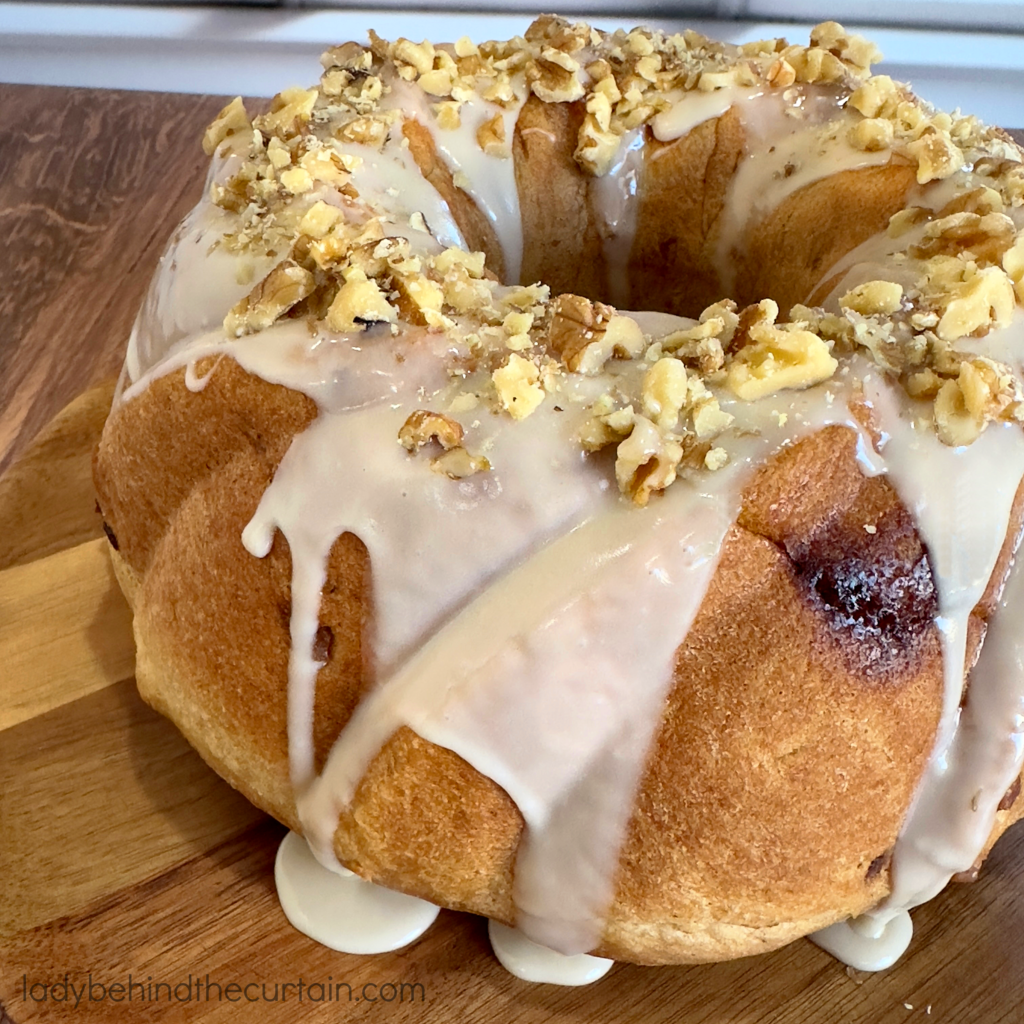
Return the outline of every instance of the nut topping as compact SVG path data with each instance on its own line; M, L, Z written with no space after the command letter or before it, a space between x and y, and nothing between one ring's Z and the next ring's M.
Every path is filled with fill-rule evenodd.
M463 438L463 429L460 423L440 413L421 409L411 413L400 429L398 437L401 444L410 452L432 441L437 441L446 451L461 445Z

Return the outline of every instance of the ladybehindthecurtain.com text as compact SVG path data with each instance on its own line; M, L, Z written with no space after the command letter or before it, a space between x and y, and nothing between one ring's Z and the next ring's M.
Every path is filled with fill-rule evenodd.
M220 1002L393 1003L427 1002L424 984L404 982L363 983L356 986L329 977L322 981L307 981L301 977L294 981L234 981L225 983L211 978L209 974L202 978L190 976L179 982L154 980L152 976L141 979L129 974L126 981L95 980L91 973L83 978L66 974L57 981L30 980L23 974L21 989L22 1000L33 1003L66 1003L77 1007L85 1002L187 1003Z

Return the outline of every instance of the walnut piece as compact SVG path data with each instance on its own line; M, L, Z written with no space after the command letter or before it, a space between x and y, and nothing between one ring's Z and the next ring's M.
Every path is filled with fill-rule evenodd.
M632 499L635 504L646 507L652 493L669 487L675 480L678 466L683 456L683 449L678 440L664 436L655 424L644 416L636 416L629 436L618 445L615 468L616 478L621 491Z
M571 294L563 294L556 298L548 338L549 348L571 372L592 375L599 374L610 357L634 358L643 351L645 340L639 325L629 317L619 316L612 307Z
M332 330L343 332L363 330L369 322L384 322L397 323L397 312L389 303L375 281L367 278L366 274L357 268L349 271L345 284L340 288L326 315L327 324Z
M764 300L756 307L747 307L753 321L747 329L748 343L737 352L727 371L726 384L735 395L743 400L752 401L788 388L804 388L828 379L835 373L838 363L831 353L829 345L814 333L801 329L774 326L779 307L771 300Z
M888 281L874 280L860 285L854 288L839 299L840 308L849 309L866 316L874 314L892 314L901 308L903 290L900 284Z
M920 137L906 146L907 152L918 161L917 182L922 185L934 180L949 178L964 165L964 156L961 150L954 144L950 138L930 126Z
M436 472L442 473L452 479L463 479L481 472L490 471L490 463L485 457L472 455L464 447L458 446L431 460L430 467Z
M267 328L294 306L312 293L315 286L313 275L290 259L279 264L243 299L232 308L225 318L223 326L229 336L238 337Z
M342 210L323 201L317 201L307 210L299 224L298 230L301 234L316 240L323 239L342 217Z
M287 139L298 135L304 125L308 122L319 93L317 89L306 90L299 88L289 88L276 95L271 103L270 111L254 119L254 126L266 135L275 135L282 139Z
M237 135L244 136L247 141L251 137L252 127L241 98L236 97L220 111L215 119L207 128L202 140L203 152L211 157L222 142Z
M1013 284L1018 301L1024 302L1024 233L1017 238L1013 246L1004 253L1002 264L1003 268Z
M895 82L887 75L875 75L858 87L849 97L848 106L858 111L867 118L890 117L894 111L900 98L900 94Z
M874 152L888 149L892 146L894 139L894 129L891 121L881 118L868 118L859 122L850 130L848 137L850 144L855 148L863 151Z
M973 263L964 264L957 260L963 270L963 280L951 282L946 293L945 309L935 330L940 340L951 341L986 330L991 326L1004 327L1009 324L1015 305L1015 296L1012 281L1000 267L977 268Z
M476 135L477 141L482 151L491 156L505 157L510 156L511 152L506 139L506 132L504 119L501 114L496 114L493 118L483 123L478 129Z
M934 399L935 425L940 439L947 445L956 446L971 444L980 434L990 420L998 419L1011 410L1015 413L1020 409L1024 393L1009 367L984 357L976 357L960 362L957 380L948 379L943 382Z
M671 430L675 428L687 397L687 376L685 367L678 358L665 357L658 360L645 374L642 385L643 410L645 415L664 430Z
M705 467L712 471L717 471L723 468L728 463L729 459L728 453L723 447L713 447L706 454L704 460Z
M410 414L400 429L398 436L399 442L409 451L413 451L432 441L437 441L446 451L460 446L463 439L463 429L460 423L441 413L420 409Z
M518 421L532 414L544 400L544 389L539 383L539 370L531 361L515 353L511 353L505 365L493 371L492 378L501 405Z

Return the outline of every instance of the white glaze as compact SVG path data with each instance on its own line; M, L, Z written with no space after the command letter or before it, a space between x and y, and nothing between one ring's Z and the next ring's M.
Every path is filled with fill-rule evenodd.
M651 129L654 136L659 142L668 142L682 137L704 122L721 116L733 106L739 103L745 103L763 94L762 90L749 87L732 86L705 92L694 90L680 93L672 98L676 101L667 109L654 117L651 122Z
M604 977L615 961L586 954L579 954L567 956L546 948L530 940L520 931L491 920L488 924L488 932L493 951L499 961L510 973L524 981L576 987L592 983Z
M852 113L837 109L830 97L818 97L795 110L800 116L789 116L793 108L783 106L780 95L770 93L756 103L751 102L737 105L746 135L746 150L730 182L723 211L718 224L716 268L725 295L736 292L736 255L743 250L742 242L751 226L802 188L842 171L884 165L890 161L890 151L867 152L856 149L847 141L847 134L857 120Z
M437 152L453 175L462 172L461 186L491 223L501 248L505 267L504 281L511 284L519 283L523 249L523 236L512 150L512 143L516 121L526 94L523 84L519 83L519 99L505 108L475 97L463 103L460 110L460 128L441 130L423 92L395 77L385 104L415 115L418 122L430 130ZM507 152L493 155L483 152L477 140L477 129L497 115L504 121Z
M964 736L957 730L965 670L968 618L986 589L1006 537L1013 500L1024 473L1024 434L1016 424L992 425L969 448L950 448L939 442L931 426L891 415L882 415L888 438L882 447L893 481L906 506L915 514L918 530L928 549L939 598L938 626L942 637L945 681L943 711L932 755L895 850L892 867L893 891L883 908L871 915L880 921L927 901L944 887L953 873L970 868L991 828L995 807L1009 783L992 777L984 742L959 739L956 764L950 760L954 738ZM981 707L987 706L1000 686L999 674L975 674L971 698ZM971 804L977 791L993 788L997 788L989 815ZM963 825L988 819L982 836L974 829L974 843L967 842ZM868 398L881 403L886 399L867 387ZM1020 694L1022 678L1015 683Z
M208 202L200 205L188 215L169 242L133 327L126 357L126 366L131 380L136 381L165 357L172 347L199 334L219 327L230 308L250 291L253 283L271 270L276 259L251 257L244 261L213 243L231 228L231 216Z
M865 381L865 395L878 411L886 436L881 447L890 478L907 508L914 513L919 534L927 547L939 601L938 626L943 647L944 691L942 713L932 753L892 856L892 893L878 909L812 937L854 966L875 956L868 948L873 940L878 946L877 961L886 967L897 936L909 935L909 910L934 897L957 871L966 870L975 862L992 828L997 803L1020 769L1018 733L1024 692L1024 674L1014 671L1020 657L1014 636L1024 609L1024 586L1008 590L994 652L972 675L968 732L961 729L960 703L965 671L968 618L987 587L1005 540L1013 500L1024 473L1024 436L1017 425L990 426L970 448L951 448L939 443L931 423L908 416L908 402L876 379Z
M909 913L904 910L895 914L879 929L864 930L865 919L861 918L849 921L842 921L808 936L813 942L842 962L858 970L873 972L881 971L893 965L903 954L909 946L913 933L913 926Z
M317 862L303 838L290 831L281 842L275 860L275 884L282 909L292 926L317 942L339 952L358 954L375 954L395 950L407 945L424 933L436 919L440 908L425 901L367 882L347 870L329 871Z
M409 238L420 251L435 252L442 247L465 247L464 239L448 205L440 195L423 177L407 145L403 146L401 132L396 130L392 132L386 145L379 151L371 147L353 143L345 143L339 147L343 152L361 158L352 171L352 181L364 202L375 208L387 232ZM419 213L427 225L426 233L418 228L413 215Z
M529 830L517 857L514 890L518 925L531 938L564 953L585 952L597 944L619 846L660 703L671 676L671 658L694 613L713 569L720 540L731 521L711 500L696 509L682 487L673 508L639 515L619 507L554 542L479 598L363 704L333 753L310 803L301 806L304 824L320 842L332 840L338 801L353 790L366 762L398 724L409 724L424 738L452 749L508 791L524 815ZM686 520L684 510L699 514L674 545L665 542ZM629 621L644 621L652 633L622 628ZM544 744L524 743L542 731Z
M609 301L616 306L624 309L631 304L631 286L628 269L637 226L637 194L644 157L645 135L641 128L623 134L618 152L607 174L594 180L592 188L598 230L601 236Z

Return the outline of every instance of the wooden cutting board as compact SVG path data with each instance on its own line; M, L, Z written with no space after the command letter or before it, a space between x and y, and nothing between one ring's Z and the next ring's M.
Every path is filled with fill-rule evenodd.
M885 1024L910 1020L1018 1024L1024 1012L1024 826L1002 839L975 886L955 886L915 914L916 937L905 960L884 975L854 976L807 941L755 960L692 968L615 967L602 981L581 990L527 985L504 973L490 954L483 920L444 911L427 935L404 951L370 958L341 955L317 946L290 928L277 905L272 878L273 855L284 830L257 812L209 771L166 721L143 705L134 691L129 615L112 579L89 481L90 454L110 398L110 387L88 392L43 430L61 406L118 367L127 332L165 239L199 194L206 164L198 146L188 146L223 103L222 98L0 85L0 282L0 473L0 586L0 1022L293 1020L487 1022L686 1022L690 1024ZM314 1000L327 982L336 999Z
M284 832L216 777L169 724L140 701L134 687L130 615L112 575L89 475L90 459L113 391L110 384L88 391L56 418L0 482L0 925L0 1001L15 1024L49 1021L237 1021L252 1019L255 1002L271 1013L283 1001L312 1020L563 1021L812 1022L859 1021L1020 1021L1024 992L1024 830L1013 831L997 848L978 884L953 888L915 914L917 937L899 966L881 975L857 975L805 941L765 957L718 965L659 969L617 965L602 981L581 990L525 984L503 971L489 951L484 920L446 911L419 941L397 953L363 958L331 952L292 930L276 902L272 874L274 852Z

